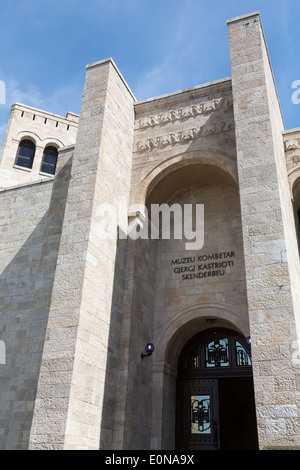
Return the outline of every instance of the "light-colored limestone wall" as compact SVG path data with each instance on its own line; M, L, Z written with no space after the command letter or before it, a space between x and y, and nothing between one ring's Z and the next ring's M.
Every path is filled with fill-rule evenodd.
M44 180L49 179L49 176L41 172L41 167L44 148L48 145L53 145L58 148L75 144L79 117L78 115L70 112L64 117L21 104L15 103L12 107L5 137L3 143L0 156L0 188L3 188L38 180ZM36 146L36 150L32 169L27 169L22 167L16 166L16 158L19 142L26 138L33 141Z
M133 106L134 98L112 60L108 59L88 66L87 71L68 197L55 277L41 371L30 439L30 449L50 448L63 449L99 449L100 443L104 393L114 393L116 374L113 361L118 359L117 337L119 333L121 312L112 310L112 306L120 306L120 302L113 303L114 294L122 295L122 285L115 283L115 274L123 257L118 258L117 237L110 239L101 236L101 215L100 211L102 203L111 203L114 210L118 211L119 195L128 197L130 180L133 137L134 111ZM117 222L110 218L115 234L118 227Z
M295 282L299 284L297 260L295 253L296 240L287 177L285 169L282 132L283 125L259 15L255 13L228 21L232 72L232 82L239 177L246 272L247 289L254 369L254 378L260 448L270 445L299 445L300 439L299 406L299 371L293 360L294 346L297 339L297 325L296 318L298 314L297 295L295 291Z
M120 355L118 367L116 402L114 412L115 422L114 431L113 448L129 450L150 448L152 408L152 399L155 392L152 380L152 357L142 359L140 354L144 352L145 344L154 341L153 329L155 292L155 260L156 244L155 240L133 240L129 239L125 274L124 278L123 319L120 340Z
M204 246L200 249L186 250L183 240L157 240L155 323L154 336L157 347L154 365L155 372L154 387L161 391L161 395L153 404L153 416L152 443L163 449L174 448L175 440L175 393L177 361L182 348L188 339L198 332L211 326L211 320L214 326L226 326L242 332L245 336L249 336L248 314L239 197L237 188L220 184L203 184L180 191L168 201L169 205L180 204L184 215L184 204L204 204Z
M300 350L300 291L299 287L300 283L300 264L296 230L295 225L294 209L290 189L290 183L287 171L285 148L283 136L283 127L284 125L277 93L266 47L263 49L268 91L269 102L271 103L270 114L274 142L276 169L277 168L279 192L286 245L286 258L288 262L290 282L293 306L293 311L298 342L299 352ZM297 365L294 369L296 374L300 377L300 370ZM294 327L295 326L291 325L292 334L295 334ZM300 428L298 429L299 434L298 438L300 443ZM292 353L296 352L293 348ZM300 392L298 397L300 400Z
M0 250L1 254L0 297L0 338L6 345L6 363L0 365L0 449L28 449L29 438L47 323L54 276L62 227L70 166L70 159L62 157L65 163L56 178L44 183L32 183L11 189L0 191Z
M200 249L186 250L185 245L186 240L159 240L157 248L156 277L157 284L156 305L156 338L161 330L174 318L174 314L189 307L203 303L216 303L234 306L239 313L240 322L236 318L236 327L241 329L243 324L247 324L248 316L247 306L240 211L238 192L236 188L220 185L207 184L183 190L168 201L168 205L179 204L182 208L182 214L184 215L186 204L204 204L204 246Z
M148 193L152 190L153 182L157 183L159 178L164 177L164 171L172 167L171 171L180 166L197 162L213 164L221 168L226 168L233 177L237 177L234 140L234 127L231 86L231 79L225 79L148 100L137 102L135 106L136 117L135 126L135 139L133 157L131 197L131 203L145 203Z
M177 360L181 349L187 340L199 329L207 327L204 318L212 316L219 319L219 324L232 326L245 333L249 332L245 288L240 218L239 199L234 180L237 176L232 106L231 79L226 79L145 101L136 103L135 137L130 202L145 205L151 210L151 204L178 201L173 194L188 187L184 193L178 193L179 202L195 203L200 201L205 204L206 239L204 248L199 253L185 251L182 241L159 240L153 241L156 251L152 248L152 255L145 264L141 250L133 263L140 272L134 275L131 294L138 321L135 335L133 331L131 337L137 345L142 330L146 325L149 329L148 341L155 343L156 349L152 359L144 359L144 368L152 366L153 377L143 375L138 365L134 365L139 371L140 380L152 385L152 399L146 387L135 388L146 403L149 398L152 404L151 434L147 436L136 415L134 427L138 426L143 439L138 443L138 434L128 430L130 439L142 448L175 448L175 383ZM173 273L175 267L184 268L187 264L172 265L170 261L186 257L195 257L195 262L187 263L197 266L199 254L213 255L221 250L235 254L227 260L226 275L209 278L182 280L182 274ZM177 334L181 327L195 319L198 324L182 337ZM155 286L149 271L152 262L155 266ZM134 405L135 396L128 390L127 400ZM146 304L149 315L147 322L141 314ZM145 292L142 273L148 280L148 292ZM171 357L168 357L169 344L174 341ZM221 271L217 269L204 269L205 273L213 271ZM140 248L146 245L146 241L140 240ZM190 170L193 166L199 169L195 172ZM198 189L190 189L194 185L198 185ZM132 357L133 363L138 361Z

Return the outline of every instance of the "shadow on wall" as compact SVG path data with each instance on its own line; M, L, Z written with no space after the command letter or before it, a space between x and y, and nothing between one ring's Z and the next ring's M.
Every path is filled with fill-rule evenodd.
M0 449L27 449L28 445L46 330L57 258L61 235L69 183L72 160L70 157L53 181L13 190L15 195L12 201L13 219L8 227L2 227L2 241L6 236L6 244L12 247L16 239L22 239L25 224L30 220L35 224L39 211L44 212L28 238L1 274L0 279L0 293L1 297L0 310L1 317L0 336L6 347L6 365L1 365L0 392L1 427L5 430L0 436ZM24 207L16 206L15 199L20 195L20 191L24 192ZM16 207L20 207L20 211L16 214ZM44 211L48 204L48 211Z
M108 348L100 439L100 449L146 449L150 439L151 419L152 367L151 362L143 361L141 357L144 345L151 340L153 332L153 319L155 292L155 261L156 246L154 240L133 240L129 239L118 239L116 253ZM149 291L151 300L149 303Z

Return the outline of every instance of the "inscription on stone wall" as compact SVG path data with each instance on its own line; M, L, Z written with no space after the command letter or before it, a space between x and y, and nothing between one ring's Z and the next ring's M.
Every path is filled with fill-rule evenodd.
M226 269L234 266L235 251L232 251L216 253L183 258L171 259L171 266L174 273L179 276L184 281L193 279L212 278L226 275Z

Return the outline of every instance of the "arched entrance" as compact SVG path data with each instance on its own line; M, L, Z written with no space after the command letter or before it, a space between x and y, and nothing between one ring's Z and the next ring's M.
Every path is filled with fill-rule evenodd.
M203 331L192 338L183 349L178 362L178 367L176 409L176 448L183 450L257 450L258 446L250 347L244 337L233 330L222 328L216 328Z

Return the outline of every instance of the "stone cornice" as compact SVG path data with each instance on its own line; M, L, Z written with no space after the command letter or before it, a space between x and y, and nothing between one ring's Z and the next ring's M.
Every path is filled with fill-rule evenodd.
M219 93L231 93L232 87L232 82L230 77L218 80L199 85L174 92L143 100L137 101L134 105L137 116L141 113L145 113L160 109L167 106L169 108L185 101L201 99Z

